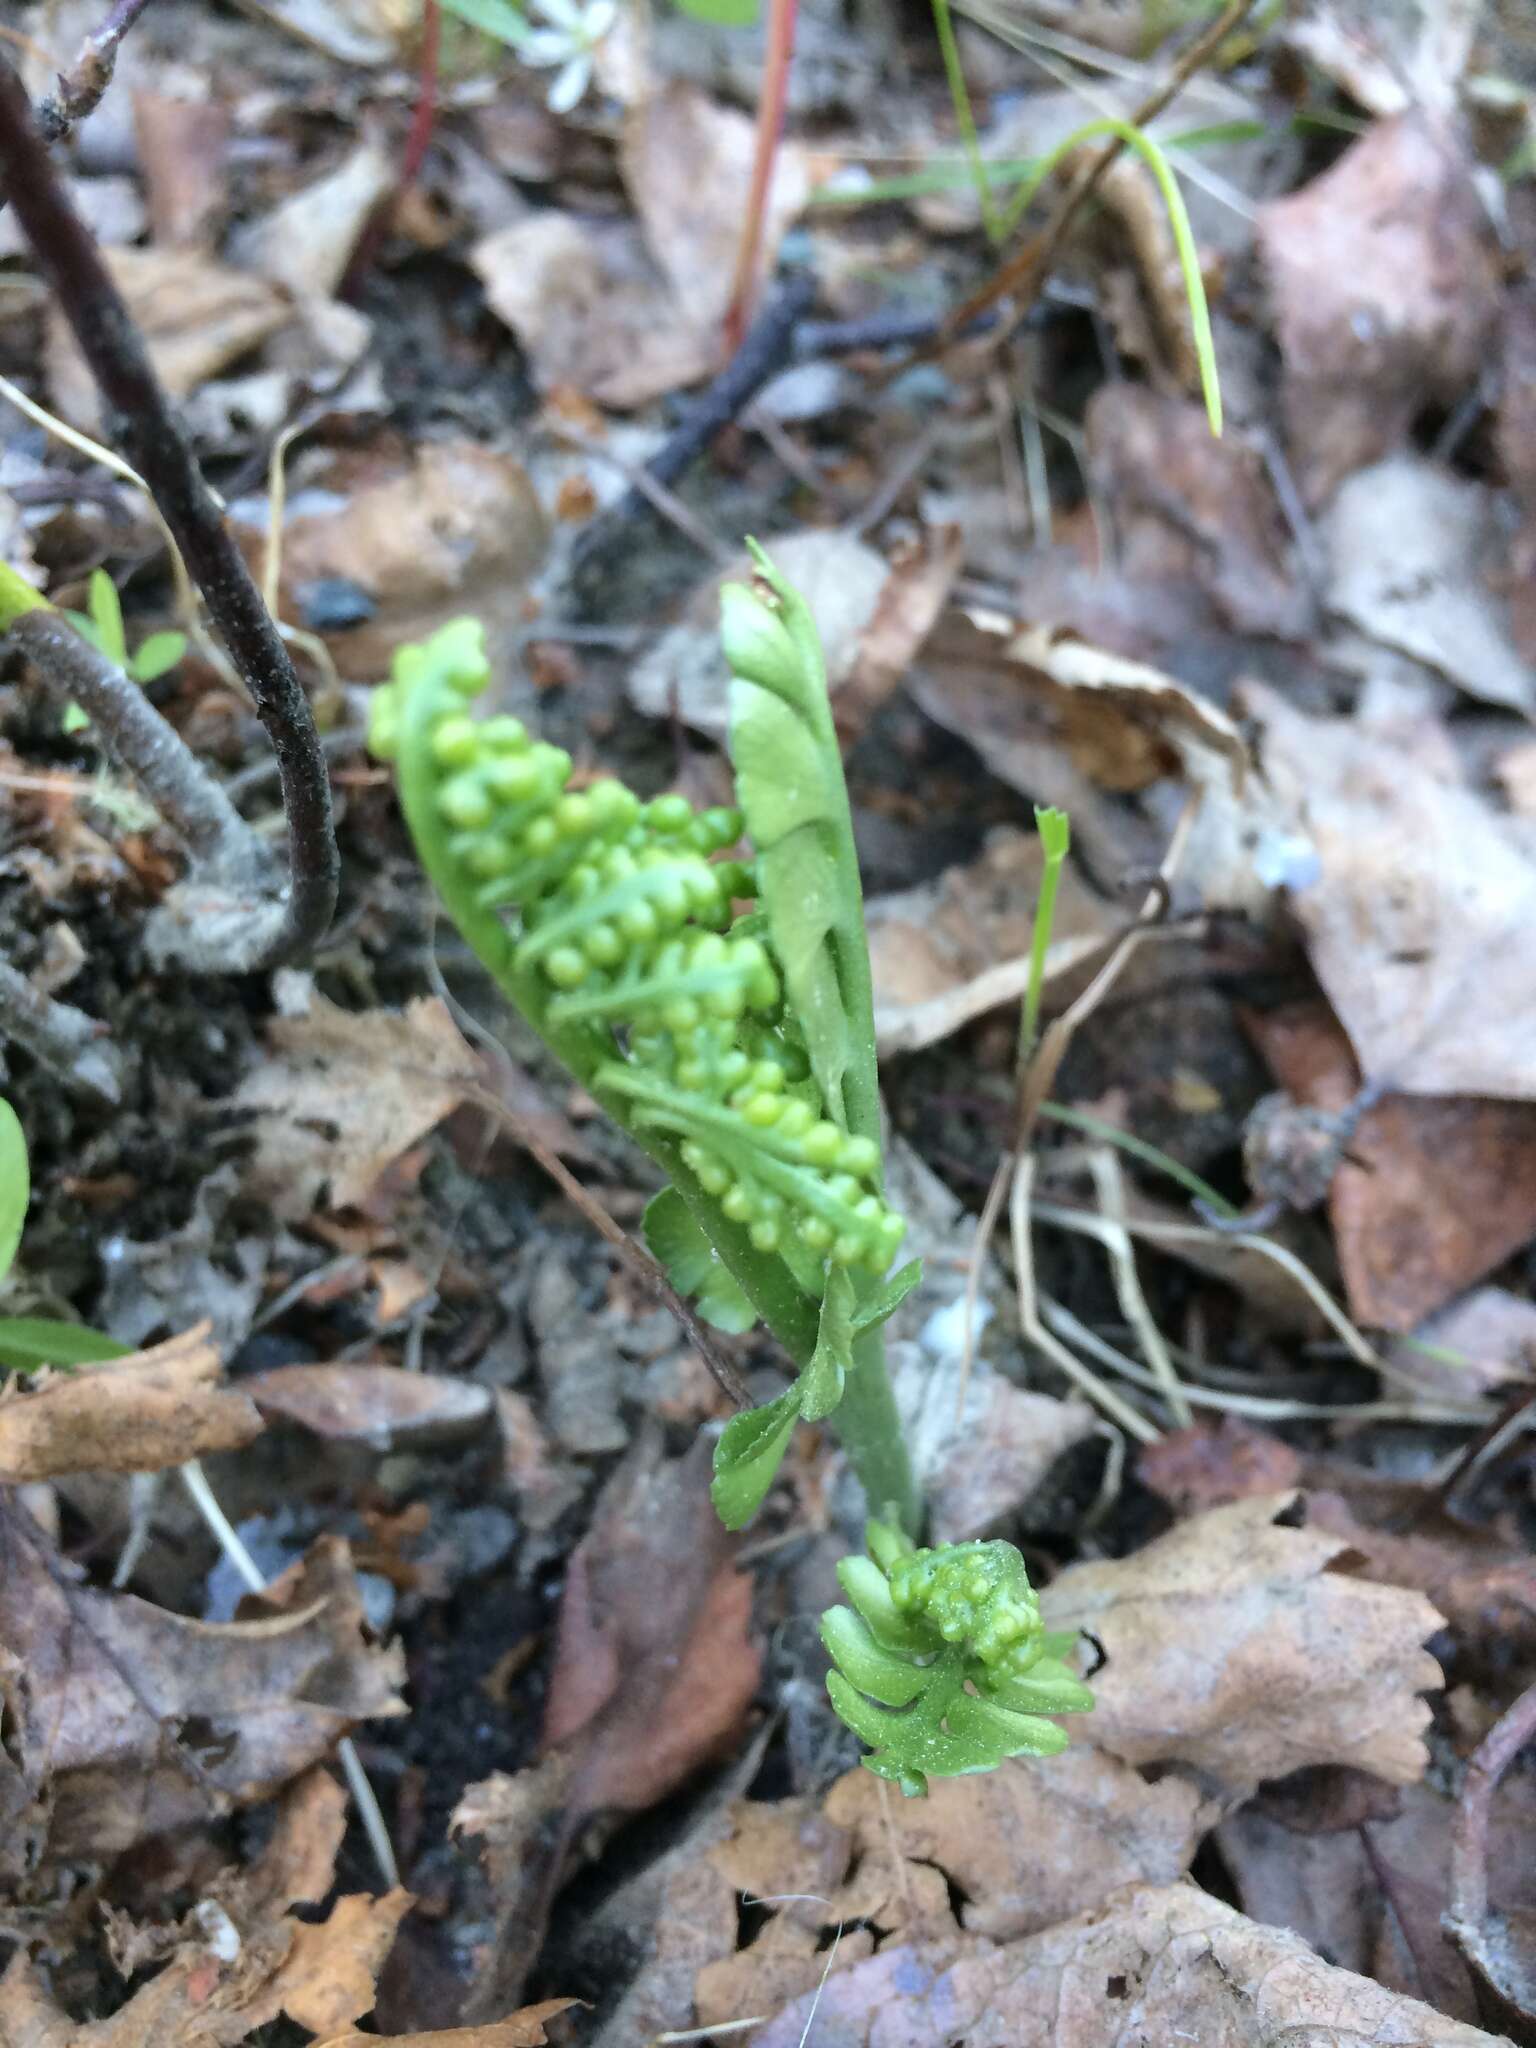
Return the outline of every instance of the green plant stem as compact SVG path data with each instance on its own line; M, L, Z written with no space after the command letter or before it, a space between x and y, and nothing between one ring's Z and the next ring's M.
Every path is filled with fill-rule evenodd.
M918 1535L922 1518L922 1502L905 1439L886 1362L883 1329L872 1330L854 1341L851 1370L846 1377L842 1399L831 1421L862 1485L871 1515L897 1520L908 1535Z
M1193 340L1201 376L1202 390L1213 433L1221 435L1222 411L1210 317L1193 230L1177 179L1163 150L1145 131L1131 123L1112 116L1086 123L1040 159L1033 172L1023 180L1003 215L1003 235L1010 234L1045 180L1058 163L1089 141L1111 136L1140 157L1155 179L1168 216L1190 311Z
M955 35L949 0L932 0L932 11L955 117L961 136L970 173L980 208L984 230L990 242L997 247L1006 235L1006 225L996 208L987 166L981 152L978 134Z
M1035 817L1044 859L1033 929L1028 982L1021 1013L1019 1059L1021 1069L1033 1053L1038 1037L1045 965L1053 931L1059 885L1070 844L1070 829L1067 815L1053 807L1035 807Z

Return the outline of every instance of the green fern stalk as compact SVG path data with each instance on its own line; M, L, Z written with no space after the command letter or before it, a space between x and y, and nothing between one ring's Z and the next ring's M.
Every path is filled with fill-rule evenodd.
M1005 1755L1058 1749L1065 1737L1040 1715L1089 1704L1040 1627L1021 1557L1005 1543L916 1551L921 1508L885 1365L882 1325L920 1276L918 1261L889 1271L905 1226L885 1201L870 966L849 807L818 637L804 601L756 548L757 579L723 592L723 641L731 672L731 747L740 809L698 810L676 794L645 802L616 780L571 789L571 758L508 717L468 715L490 676L479 622L460 619L396 654L391 680L373 694L370 746L396 765L402 807L425 869L460 931L511 1002L580 1083L660 1166L670 1182L646 1210L650 1249L710 1321L737 1332L764 1321L797 1367L795 1381L780 1398L731 1419L716 1446L713 1500L728 1527L745 1525L766 1496L798 1422L831 1420L867 1493L872 1557L843 1567L852 1608L826 1616L833 1705L875 1749L869 1765L917 1793L929 1774L990 1768Z

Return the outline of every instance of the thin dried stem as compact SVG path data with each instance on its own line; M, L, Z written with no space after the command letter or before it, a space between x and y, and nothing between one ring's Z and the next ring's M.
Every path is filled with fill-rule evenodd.
M288 654L154 371L141 335L90 234L60 180L18 75L0 56L0 176L39 269L59 301L129 457L151 491L252 697L277 755L290 842L291 881L284 917L261 966L310 950L328 929L336 899L339 868L326 763L309 707Z
M276 863L268 843L245 822L224 789L208 773L138 685L88 642L55 609L38 607L11 621L3 645L23 653L44 685L61 705L78 704L159 812L184 840L193 858L193 871L154 913L145 935L152 958L174 960L196 972L246 971L268 963L285 920Z
M112 81L121 42L148 5L148 0L117 0L103 25L85 38L70 70L59 75L57 92L42 100L37 113L38 125L48 142L59 141L94 111Z
M65 1084L114 1103L120 1099L121 1063L117 1049L103 1039L103 1027L86 1013L41 993L26 976L5 960L0 960L0 1037L15 1040Z

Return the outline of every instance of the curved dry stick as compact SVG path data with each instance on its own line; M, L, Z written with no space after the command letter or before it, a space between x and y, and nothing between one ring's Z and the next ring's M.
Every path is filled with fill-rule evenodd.
M144 341L88 230L62 186L18 75L0 55L0 178L40 270L53 290L87 361L125 450L151 491L247 687L277 756L290 844L291 887L282 924L260 966L270 965L312 948L327 930L335 907L339 870L327 767L308 703L285 648L150 362Z

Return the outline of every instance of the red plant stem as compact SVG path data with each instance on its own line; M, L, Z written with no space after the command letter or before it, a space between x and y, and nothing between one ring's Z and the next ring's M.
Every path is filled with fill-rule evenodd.
M327 765L309 706L286 650L150 360L142 335L59 177L19 76L0 55L0 188L9 197L38 269L53 290L102 396L110 427L148 486L246 686L276 754L290 843L290 888L282 926L262 966L309 951L326 932L335 908L339 869Z
M419 177L431 143L437 113L441 32L441 0L423 0L417 97L395 185L373 210L362 230L336 294L342 301L353 304L375 259L391 220Z
M400 190L402 194L413 186L423 167L434 128L437 108L441 30L441 11L439 0L423 0L422 32L417 100L401 163Z
M725 318L724 335L727 350L731 355L740 347L753 309L771 180L784 124L789 74L795 40L798 0L769 0L764 74L758 112L752 182L735 271L731 301Z

